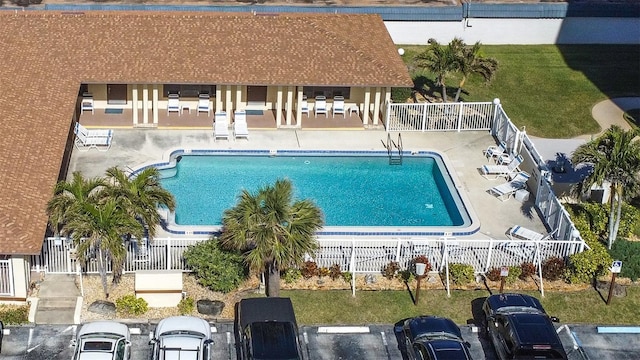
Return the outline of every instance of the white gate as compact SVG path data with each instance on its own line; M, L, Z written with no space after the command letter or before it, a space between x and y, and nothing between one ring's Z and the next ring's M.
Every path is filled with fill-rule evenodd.
M11 259L2 259L0 262L0 296L7 296L11 297L14 296L13 279Z

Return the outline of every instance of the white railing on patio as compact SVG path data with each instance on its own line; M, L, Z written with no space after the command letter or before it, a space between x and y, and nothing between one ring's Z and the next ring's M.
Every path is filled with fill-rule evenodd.
M2 259L4 260L0 260L0 296L8 296L10 297L14 296L12 267L11 260L7 259Z
M489 130L493 122L494 114L496 106L492 103L487 102L467 103L459 102L457 103L388 103L385 114L386 120L385 124L387 132L396 131L403 131L407 132L412 131L424 132L429 131L458 131L481 130Z

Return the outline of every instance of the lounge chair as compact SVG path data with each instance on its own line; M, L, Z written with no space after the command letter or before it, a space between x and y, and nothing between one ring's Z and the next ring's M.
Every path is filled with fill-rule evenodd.
M304 114L306 114L308 118L310 113L307 98L308 97L304 96L303 97L301 101L300 109L301 115Z
M326 97L324 96L318 96L315 98L315 102L314 113L316 117L320 114L324 114L326 118L327 114L327 110Z
M547 240L552 238L553 232L546 235L533 230L528 229L518 225L512 227L507 230L506 235L512 240L516 239L536 241Z
M74 133L78 136L78 133L83 133L85 136L90 137L108 137L112 135L113 131L114 130L106 129L88 129L86 128L78 122L75 123Z
M81 103L81 112L87 111L91 111L93 115L95 113L93 96L92 95L88 93L84 93L83 96Z
M246 138L248 141L249 134L248 127L246 119L246 111L235 111L234 116L234 139L241 138Z
M521 155L516 156L508 165L485 165L481 167L482 175L485 178L493 180L502 177L508 178L513 175L520 171L518 167L522 163L523 159Z
M489 189L489 193L493 195L497 198L502 201L506 201L519 190L526 188L526 183L530 176L527 172L518 172L512 180L502 184Z
M76 138L74 143L77 149L81 151L86 151L92 148L94 148L100 151L106 151L110 148L113 136L113 130L88 130L78 123L77 122L74 131L76 135Z
M180 102L179 95L175 94L169 94L168 96L167 115L172 112L177 112L180 116L181 112L181 107Z
M507 153L506 143L504 142L500 142L500 144L496 145L489 146L484 152L485 156L488 160L492 159L496 160L501 156Z
M197 110L197 114L198 116L200 112L206 112L209 117L211 112L211 107L210 98L209 94L200 94L199 96Z
M332 108L332 115L334 118L336 114L342 114L344 119L345 115L345 110L344 97L342 96L335 96Z
M226 112L220 111L222 112L216 112L214 116L214 141L220 138L224 138L229 140L229 130Z

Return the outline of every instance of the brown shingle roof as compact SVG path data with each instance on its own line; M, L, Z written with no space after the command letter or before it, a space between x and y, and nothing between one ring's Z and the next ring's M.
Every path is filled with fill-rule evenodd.
M249 13L131 12L102 12L68 13L31 11L11 12L0 12L0 42L2 46L0 69L0 215L0 254L34 254L40 251L47 221L45 208L58 177L80 83L188 83L266 85L412 86L412 82L380 17L376 15L294 14L253 15Z

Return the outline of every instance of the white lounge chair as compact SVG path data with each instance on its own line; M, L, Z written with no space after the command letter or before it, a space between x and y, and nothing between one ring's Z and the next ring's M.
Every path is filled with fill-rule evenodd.
M95 113L94 104L94 100L92 95L88 93L84 93L83 96L81 103L81 112L87 111L91 111L93 115Z
M224 138L228 140L230 135L229 130L226 112L220 111L222 112L216 112L214 116L214 141L220 138Z
M83 133L85 136L90 137L108 137L112 135L113 131L114 130L106 129L88 129L86 128L78 122L75 123L74 133L78 136L78 133Z
M507 230L506 235L512 240L516 239L536 241L546 240L552 238L553 232L549 234L545 235L536 231L528 229L518 225L512 227Z
M512 161L507 165L484 165L481 169L483 177L493 180L502 177L508 178L516 173L520 171L518 167L522 163L523 159L521 155L519 155Z
M316 117L320 114L324 114L326 118L327 114L327 110L326 97L321 95L322 96L316 96L315 100L314 113Z
M502 155L507 153L506 143L504 142L499 143L501 144L489 146L484 152L485 156L488 160L493 159L495 160Z
M246 111L235 111L234 116L234 139L241 138L246 138L248 141L249 133L246 117Z
M301 101L300 109L301 115L304 114L306 114L308 118L310 113L307 98L308 97L304 96L303 97Z
M335 96L332 108L332 115L334 118L336 114L342 114L344 119L345 115L345 110L344 97L342 96Z
M110 148L113 136L113 130L88 130L78 123L77 122L74 131L76 135L76 138L74 143L77 149L81 151L86 151L92 148L94 148L100 151L106 151Z
M526 188L526 183L530 176L527 172L518 172L512 180L502 184L489 189L489 193L493 195L497 198L502 201L506 201L519 190Z
M172 112L177 112L180 116L181 112L181 108L179 96L178 94L169 94L168 97L167 111L167 115Z
M197 114L198 116L200 112L206 112L209 117L211 112L211 107L210 98L209 94L200 94L199 96L197 110Z

